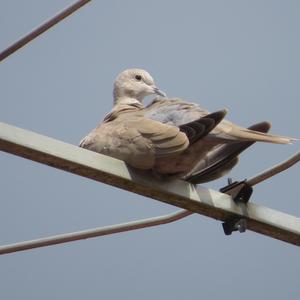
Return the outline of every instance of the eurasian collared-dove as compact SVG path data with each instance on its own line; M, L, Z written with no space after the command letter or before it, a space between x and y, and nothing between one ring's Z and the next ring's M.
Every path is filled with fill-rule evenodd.
M236 125L223 119L226 113L226 109L212 114L195 104L176 99L158 98L145 108L142 104L143 97L151 94L164 95L155 85L153 79L146 71L138 69L128 69L119 74L114 85L114 106L111 112L105 117L104 121L81 141L80 146L87 149L121 159L131 166L139 169L150 170L156 173L179 177L194 183L210 181L224 175L237 163L237 155L256 141L260 141L284 144L289 143L295 139L291 138L266 134L270 127L269 123L265 122L255 125L248 129Z
M86 137L81 141L80 146L96 152L104 154L123 160L133 167L145 170L155 170L157 164L162 164L165 159L172 158L177 156L193 145L210 131L224 118L227 110L224 110L203 116L191 122L187 122L178 126L164 124L146 117L144 108L141 102L146 95L151 94L164 95L154 84L152 77L144 71L134 69L123 72L116 79L114 90L114 105L113 109L105 118L103 122Z

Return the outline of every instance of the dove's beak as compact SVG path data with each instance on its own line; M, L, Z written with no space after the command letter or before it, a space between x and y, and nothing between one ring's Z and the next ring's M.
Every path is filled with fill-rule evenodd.
M160 96L165 97L166 97L166 94L158 88L155 86L153 88L154 93Z

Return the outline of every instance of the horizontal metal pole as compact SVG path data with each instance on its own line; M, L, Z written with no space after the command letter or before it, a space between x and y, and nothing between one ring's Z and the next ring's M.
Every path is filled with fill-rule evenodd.
M296 217L259 205L252 203L245 205L235 203L230 196L213 190L195 186L184 181L180 180L168 180L162 181L146 175L127 167L125 163L119 160L90 151L32 132L2 123L0 123L0 150L79 175L101 182L108 184L179 207L183 208L192 212L198 213L218 220L225 221L232 217L245 217L247 220L247 229L281 240L300 246L300 219Z
M7 48L0 53L0 61L4 60L6 58L16 51L21 48L34 39L52 27L73 13L84 5L91 1L92 0L79 0L66 8L48 20L43 23L39 26L24 36Z
M185 210L182 210L177 212L167 215L135 221L114 225L97 228L52 236L47 237L8 245L0 246L0 255L42 247L63 243L85 239L107 235L123 232L135 230L143 228L156 226L173 222L179 220L192 214L193 213Z

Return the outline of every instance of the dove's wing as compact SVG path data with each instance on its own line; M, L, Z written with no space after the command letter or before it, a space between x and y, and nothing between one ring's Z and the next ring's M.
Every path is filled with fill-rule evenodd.
M176 98L174 99L157 98L145 108L146 116L164 123L176 125L176 126L195 120L208 114L208 111L196 104L187 102ZM245 128L235 124L226 120L222 120L216 128L210 132L209 137L223 140L223 142L230 141L238 142L241 141L257 141L282 144L288 144L298 139L283 136L273 135Z
M207 115L204 117L180 126L169 125L144 117L143 110L139 109L140 110L115 112L113 118L110 113L106 120L83 139L80 144L81 147L117 158L123 160L132 166L141 169L150 169L154 166L156 159L170 158L184 152L189 146L208 134L225 116L227 110L223 110Z
M107 119L83 139L80 144L81 147L100 153L125 161L131 166L141 169L151 169L157 157L172 156L185 150L189 144L188 138L178 127L164 124L141 116L140 112L134 113L130 113L120 114L118 118L113 119L110 121Z
M184 132L187 136L189 140L189 144L191 145L198 141L202 138L206 136L210 132L222 121L225 116L227 112L228 111L224 109L210 114L208 114L195 120L185 124L179 125L180 131Z
M118 139L121 140L123 145L129 144L134 145L134 149L131 148L131 153L126 153L127 156L120 157L136 168L143 168L143 166L147 160L152 161L158 159L173 157L183 152L192 144L204 137L223 119L226 114L227 110L222 110L207 115L204 117L188 123L177 126L165 124L145 117L135 117L135 113L131 114L129 118L126 116L118 125L122 127L125 125L127 133L118 134ZM136 158L140 156L141 149L143 149L143 156L142 165ZM149 151L144 151L145 147ZM128 138L124 138L128 134ZM151 167L153 166L151 162Z
M178 127L165 124L150 119L144 118L140 118L137 120L132 120L127 123L128 131L135 131L138 133L135 139L127 142L131 142L135 143L141 147L143 143L147 143L154 151L153 153L155 157L171 156L184 151L188 147L189 143L188 138L186 134L180 131Z

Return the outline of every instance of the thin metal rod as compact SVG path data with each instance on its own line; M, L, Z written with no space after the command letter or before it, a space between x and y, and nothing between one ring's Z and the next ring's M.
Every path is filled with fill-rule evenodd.
M295 164L300 161L300 152L299 152L288 159L264 171L263 172L256 175L245 181L250 185L253 186L277 174L286 170Z
M149 227L170 223L178 220L188 216L192 214L192 212L184 210L180 210L180 211L166 215L157 217L144 219L136 221L109 226L102 227L76 232L47 237L13 244L5 245L0 247L0 255L5 254L36 248L48 246L63 243L84 239L107 235Z
M27 34L10 46L4 50L0 53L0 61L2 61L13 53L15 52L47 30L67 17L86 4L92 0L79 0L63 10L54 16L43 23L35 29L31 31L31 32Z

